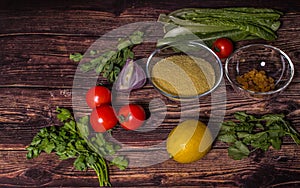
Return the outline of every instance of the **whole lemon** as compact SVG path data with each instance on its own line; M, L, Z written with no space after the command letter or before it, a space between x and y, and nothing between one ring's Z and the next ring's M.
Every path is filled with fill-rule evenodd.
M203 122L196 120L186 120L174 128L170 133L167 139L167 150L174 160L180 163L189 163L194 162L200 159L206 155L210 151L211 147L213 141L210 130Z

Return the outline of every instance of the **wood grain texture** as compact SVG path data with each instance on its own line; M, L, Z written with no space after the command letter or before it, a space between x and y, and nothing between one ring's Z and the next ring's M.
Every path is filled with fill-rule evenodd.
M281 185L292 185L296 186L299 182L300 168L299 164L299 159L296 154L297 148L292 145L284 145L280 151L271 150L265 153L257 153L248 159L237 162L227 157L225 147L218 147L210 152L207 156L200 161L192 164L179 164L171 160L145 168L129 168L124 171L120 171L114 167L110 168L111 180L114 186L145 186L149 185L154 186L183 186L187 185L191 186L196 185L203 187L209 186L232 187L257 187L258 184L263 187ZM73 169L73 160L61 161L55 156L43 154L40 157L30 161L24 161L25 151L0 151L1 160L2 165L0 177L0 186L13 187L20 185L27 186L68 187L79 186L88 186L92 187L98 185L97 179L93 171L81 172ZM221 159L221 163L214 162Z
M81 172L73 169L73 160L61 161L54 155L43 154L38 158L31 160L25 160L26 153L25 149L39 129L46 126L59 125L55 117L55 110L57 106L73 109L72 94L76 96L75 101L82 107L76 112L80 115L86 115L91 111L85 106L84 93L89 88L77 86L76 90L72 90L74 75L78 65L68 59L70 53L79 52L83 53L100 37L110 31L126 24L142 21L156 21L159 14L185 7L214 7L245 6L275 8L286 13L281 19L282 25L278 32L278 40L271 42L259 40L238 42L236 48L251 43L267 43L278 47L287 53L294 63L296 71L295 76L290 86L278 97L268 102L260 102L242 97L235 93L225 79L226 90L215 91L226 95L226 112L225 120L232 119L232 113L243 110L253 114L280 113L286 114L288 120L300 131L300 78L299 74L300 64L300 40L299 36L300 26L300 5L299 1L288 0L283 2L278 0L272 1L262 1L258 0L241 2L224 0L212 1L186 1L182 2L162 1L110 1L100 2L95 0L83 1L53 1L49 2L35 1L22 2L12 0L0 2L0 138L0 187L98 187L97 177L93 171ZM286 138L280 150L270 150L264 153L258 151L251 154L250 158L239 161L235 161L227 157L227 145L216 141L207 156L198 162L190 164L179 164L171 160L146 167L131 167L123 171L113 167L109 169L112 186L153 186L243 187L300 187L300 148L290 138ZM154 99L161 99L164 103L168 110L162 124L154 130L145 133L137 132L130 133L118 128L114 131L114 136L131 147L128 152L136 154L134 160L141 160L140 150L147 146L155 145L164 141L172 128L176 126L182 116L188 118L200 113L200 119L206 121L211 116L216 115L212 109L223 106L219 103L211 103L211 95L197 104L182 105L178 102L171 101L162 96L148 83L143 89L132 92L129 101L140 104L146 109L149 117L149 104ZM139 46L134 49L137 58L145 58L152 52L155 46L147 44ZM153 112L162 113L163 108L155 108ZM101 77L97 82L106 82ZM164 151L163 146L156 151ZM158 102L154 101L152 105L157 106ZM116 40L115 35L111 40ZM119 101L125 100L119 97ZM199 103L201 108L197 110Z

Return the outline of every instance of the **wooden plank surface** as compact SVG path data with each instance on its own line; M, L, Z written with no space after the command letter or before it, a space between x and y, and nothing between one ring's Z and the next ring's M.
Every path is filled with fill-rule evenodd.
M0 8L0 101L0 187L95 187L99 184L97 178L93 171L81 172L74 169L72 160L61 161L54 155L43 154L34 160L25 160L25 148L40 128L59 124L55 118L55 110L57 106L72 109L72 87L77 64L68 59L69 53L80 52L85 52L93 42L106 33L123 25L140 21L155 21L160 13L166 13L184 7L213 7L246 6L275 8L286 13L281 19L282 25L278 32L279 38L274 42L257 41L277 46L288 54L294 63L296 70L292 85L277 98L269 102L259 102L247 99L237 95L226 81L227 102L225 119L231 119L233 112L243 110L254 114L277 113L285 113L289 121L300 131L300 76L298 71L300 67L300 22L300 1L264 1L234 2L226 0L218 1L187 1L178 3L170 1L131 1L113 1L86 1L66 2L56 1L49 2L33 1L20 3L19 1L0 1ZM195 163L189 164L179 164L171 160L147 167L131 167L122 172L114 167L110 169L111 182L113 186L189 186L212 187L300 187L300 148L288 138L284 142L281 150L271 150L265 153L255 152L250 158L239 161L235 161L227 157L227 146L219 142L215 142L213 148L205 158ZM130 100L138 103L147 108L150 100L149 96L162 99L168 107L167 117L162 125L155 131L142 134L128 134L121 130L116 130L123 142L138 147L154 144L164 140L170 131L179 122L181 108L180 104L167 100L156 92L149 83L141 90L132 93ZM143 45L134 49L138 58L147 57L153 50L154 46ZM211 105L204 101L200 101L201 108L200 117L205 120L210 116ZM236 47L252 43L252 41L237 42ZM194 113L192 104L191 109L183 109L187 114ZM90 112L87 108L82 110L82 114Z

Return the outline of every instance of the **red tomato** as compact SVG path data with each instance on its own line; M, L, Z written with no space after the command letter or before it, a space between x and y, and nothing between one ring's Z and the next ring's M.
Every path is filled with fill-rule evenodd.
M93 110L90 116L90 121L91 125L95 132L104 132L114 127L118 122L118 120L116 116L115 115L113 108L109 105L101 105Z
M232 53L233 49L233 44L230 39L224 38L220 38L218 39L214 42L212 46L212 50L216 53L219 58L226 58Z
M143 123L146 117L146 115L144 109L139 105L134 104L130 104L125 106L124 106L119 110L118 117L120 123L122 127L128 130L134 130L139 128Z
M95 86L91 88L90 88L86 94L86 101L88 106L93 109L94 108L104 104L107 104L111 102L111 91L107 88L103 86Z

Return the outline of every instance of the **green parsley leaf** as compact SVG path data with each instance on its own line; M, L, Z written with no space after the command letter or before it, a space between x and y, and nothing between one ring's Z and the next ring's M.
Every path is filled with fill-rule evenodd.
M222 134L218 136L218 140L219 140L223 142L229 143L233 143L233 142L237 141L237 139L234 133L229 134L231 133L227 134Z
M86 163L85 160L85 156L83 155L79 155L75 161L74 162L74 167L78 170L82 171L87 169Z
M117 166L120 170L124 170L128 165L128 160L127 160L122 156L118 156L116 157L111 161L111 165L113 165Z
M231 144L228 149L228 155L232 158L238 160L242 159L250 154L250 150L255 152L258 148L263 151L267 151L271 146L276 149L281 149L282 140L283 136L289 136L293 139L296 144L300 144L300 134L285 120L283 114L268 114L264 115L260 118L257 118L244 112L235 112L234 117L240 122L227 121L222 123L220 131L218 136L218 140Z
M246 157L250 154L250 152L246 145L244 144L240 141L236 141L233 145L228 148L228 154L231 158L236 160L240 160Z
M25 149L28 151L26 155L27 159L31 159L39 156L42 151L49 153L53 152L57 154L60 160L64 160L72 158L75 158L74 167L79 170L85 170L88 168L94 169L98 177L100 186L110 186L109 179L106 160L105 162L104 156L108 156L116 153L120 146L106 140L103 134L99 133L95 135L90 135L88 127L89 127L89 119L87 115L79 119L77 123L69 110L62 108L57 108L57 117L63 124L63 126L53 126L42 128L33 139L30 145ZM115 165L119 167L122 165L122 169L127 168L128 162L124 157ZM88 139L89 137L92 142L91 143Z

